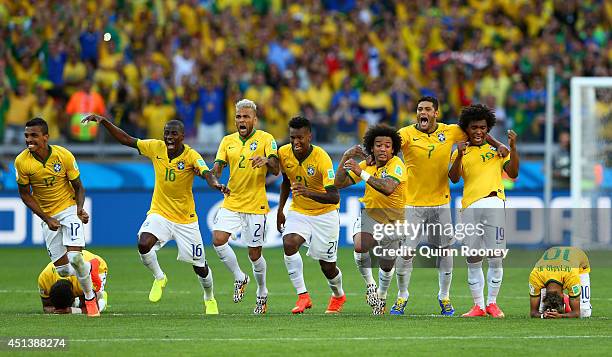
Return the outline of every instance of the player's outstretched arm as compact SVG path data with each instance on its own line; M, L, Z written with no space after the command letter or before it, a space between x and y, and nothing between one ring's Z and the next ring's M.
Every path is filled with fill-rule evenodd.
M210 171L205 171L201 176L202 178L206 180L207 184L213 189L220 191L221 193L225 195L229 195L230 194L230 190L223 184L219 183L217 177Z
M286 219L284 212L284 208L289 196L290 190L290 181L286 174L283 173L283 180L280 186L280 193L279 202L277 210L277 229L281 234L284 230L284 226Z
M469 143L467 142L457 142L457 155L449 171L448 175L450 179L453 183L457 183L459 181L462 174L462 158Z
M83 124L90 122L97 122L104 126L111 136L116 140L123 145L128 146L133 148L137 148L137 139L131 136L121 129L116 126L112 123L106 118L102 116L95 114L90 114L80 121Z
M270 173L276 176L278 176L280 172L280 164L278 158L275 156L269 156L266 164Z
M31 209L33 213L40 217L48 226L50 230L56 231L61 227L60 222L56 219L52 217L45 214L40 207L31 194L30 185L24 185L26 186L19 185L18 190L20 197L26 206Z
M518 177L519 169L519 156L516 147L516 142L517 134L512 130L508 130L508 136L510 148L510 161L505 165L504 169L510 178L514 178Z
M89 220L89 216L87 212L83 209L85 198L85 190L79 177L74 180L70 181L73 188L75 192L77 207L77 215L83 224L87 224Z

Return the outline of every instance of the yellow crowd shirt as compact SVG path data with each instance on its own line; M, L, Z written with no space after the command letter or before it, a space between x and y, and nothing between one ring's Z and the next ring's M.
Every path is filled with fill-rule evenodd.
M487 197L494 191L500 199L505 200L505 196L504 187L502 181L502 172L510 160L510 154L505 158L501 158L498 154L497 149L486 143L480 146L468 146L462 160L462 176L464 181L464 185L462 203L462 209L465 209L475 202L482 198ZM451 162L454 162L458 154L456 149L451 158Z
M156 213L175 223L184 224L192 223L198 220L196 213L192 189L194 177L210 170L199 153L184 144L184 150L179 156L171 160L168 157L166 145L162 140L149 139L147 140L137 140L137 146L140 154L149 158L152 162L155 173L155 185L150 209L147 214Z
M66 278L61 277L57 272L53 263L49 263L40 274L38 278L38 285L40 296L43 298L49 298L49 294L52 286L61 279L69 280L71 284L72 290L74 296L80 296L84 294L81 288L76 276L70 276ZM86 250L82 250L83 258L88 262L96 258L100 262L99 269L99 274L108 273L108 267L106 262L101 257ZM99 291L100 287L94 286L94 291Z
M291 144L286 144L279 149L278 153L282 172L287 175L291 183L301 183L311 190L322 193L326 193L326 188L334 186L335 173L331 158L322 148L314 145L310 145L310 150L307 156L304 160L300 161L295 157ZM293 197L290 209L299 213L312 216L324 214L339 208L339 204L328 204L320 203L309 198L300 195Z
M215 161L223 165L229 165L230 175L228 186L231 192L223 201L222 207L235 212L258 214L266 214L269 210L265 184L265 179L267 172L267 165L259 168L253 168L251 158L257 156L268 157L277 157L277 145L272 135L264 131L254 129L247 139L243 139L237 132L224 137L219 147Z
M387 196L366 183L364 196L360 200L364 205L370 217L381 223L385 223L389 221L402 220L404 217L405 195L407 176L407 171L400 157L394 156L384 166L377 168L376 165L367 166L366 161L360 162L359 166L373 177L380 178L390 177L398 182L399 184L391 195ZM352 171L348 171L349 176L354 183L360 182L361 178L353 173Z
M70 151L60 146L54 145L49 145L49 156L41 160L35 156L27 149L21 152L15 159L15 166L17 179L17 183L22 186L31 186L33 198L38 204L44 213L50 216L54 216L70 206L76 205L75 192L70 182L78 178L80 174L76 160Z
M580 275L590 273L590 264L585 252L578 248L574 247L553 247L546 250L531 272L529 278L529 282L530 296L535 297L540 296L540 291L550 282L555 282L562 286L567 292L571 299L580 296L581 290Z
M415 206L440 206L450 202L450 191L448 179L448 166L451 155L453 144L459 141L466 141L467 137L461 128L455 124L450 125L438 123L435 132L428 134L417 129L416 124L402 128L398 132L402 139L402 151L407 172L406 199L406 205Z

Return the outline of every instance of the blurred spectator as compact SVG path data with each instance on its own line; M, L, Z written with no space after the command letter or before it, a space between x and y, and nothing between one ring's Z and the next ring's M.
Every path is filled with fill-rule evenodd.
M143 107L142 120L144 125L147 129L147 138L163 140L164 127L167 121L175 118L175 106L164 103L164 96L160 93L155 93L153 96L153 102Z
M270 86L266 84L265 79L263 72L257 72L254 77L253 84L249 86L244 95L246 98L258 103L258 107L262 107L263 108L267 106L272 98L273 90Z
M104 100L101 95L92 89L92 81L86 78L82 83L81 89L73 94L69 100L66 109L66 113L69 117L69 139L75 141L92 141L96 138L97 132L97 124L91 123L84 125L81 124L81 119L88 114L94 113L100 115L106 115L106 108Z
M225 101L223 88L220 86L212 75L207 75L203 82L203 87L199 88L198 99L198 107L200 114L197 137L199 142L205 145L215 146L219 144L225 134Z
M129 98L128 90L126 86L121 86L117 91L117 95L116 102L110 106L109 111L113 120L115 125L117 125L128 134L135 137L144 137L138 123L138 110Z
M35 93L36 97L36 102L32 105L28 120L29 119L35 117L43 118L47 123L48 127L49 139L51 141L56 141L61 138L60 127L58 112L58 108L53 99L47 93L47 91L40 84L36 89Z
M362 137L366 127L378 124L390 118L393 108L393 104L390 95L381 87L381 79L373 79L367 84L366 89L360 96L358 105L359 106L361 121L364 123L360 125L359 133L359 137Z
M23 82L19 82L15 92L9 92L8 110L7 110L5 118L5 133L4 142L10 144L15 144L22 141L24 124L30 119L28 116L36 101L36 97L30 93Z
M101 36L99 32L95 28L95 20L91 17L87 22L85 30L80 34L79 38L79 42L81 49L81 60L85 62L90 62L96 68L98 63L99 58L98 56L99 52L98 50Z
M197 99L197 94L191 85L185 85L182 96L176 98L174 103L176 110L176 118L184 123L185 139L192 140L197 137L196 118L196 111L198 106Z
M571 166L570 137L570 132L565 131L560 133L558 138L559 144L558 150L554 153L552 163L553 161L553 188L558 189L570 189Z

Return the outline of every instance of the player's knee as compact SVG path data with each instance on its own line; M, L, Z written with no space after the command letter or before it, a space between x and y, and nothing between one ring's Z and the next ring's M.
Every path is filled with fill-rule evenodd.
M482 256L468 256L466 259L467 263L473 264L476 263L482 262L483 258Z
M257 261L261 256L261 247L256 247L258 248L249 248L249 250L248 252L250 260L253 262Z
M65 278L70 276L70 268L69 264L65 264L63 265L54 267L59 276Z
M216 246L220 246L225 244L228 242L231 235L229 233L220 231L213 231L213 245Z
M502 267L503 262L502 258L496 257L489 257L491 258L487 258L487 260L489 268L496 269L501 269Z
M295 239L294 240L292 236L287 236L283 237L283 247L285 255L289 256L293 255L297 253L299 249L299 246Z
M152 248L157 240L153 235L146 233L142 233L138 240L138 250L140 254L147 254Z
M337 270L335 262L331 262L319 261L321 270L326 277L326 278L330 279L334 278L337 274Z
M69 262L77 272L81 272L84 268L86 264L82 254L80 251L69 251L67 254Z
M199 266L193 265L193 269L195 273L199 276L203 278L207 277L209 273L209 270L208 265L203 266Z

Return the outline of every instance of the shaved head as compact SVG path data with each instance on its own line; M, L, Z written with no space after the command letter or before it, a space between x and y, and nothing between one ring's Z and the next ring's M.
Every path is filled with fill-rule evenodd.
M179 129L178 131L182 134L184 134L184 125L182 121L178 120L169 120L165 125L166 128L174 127Z

